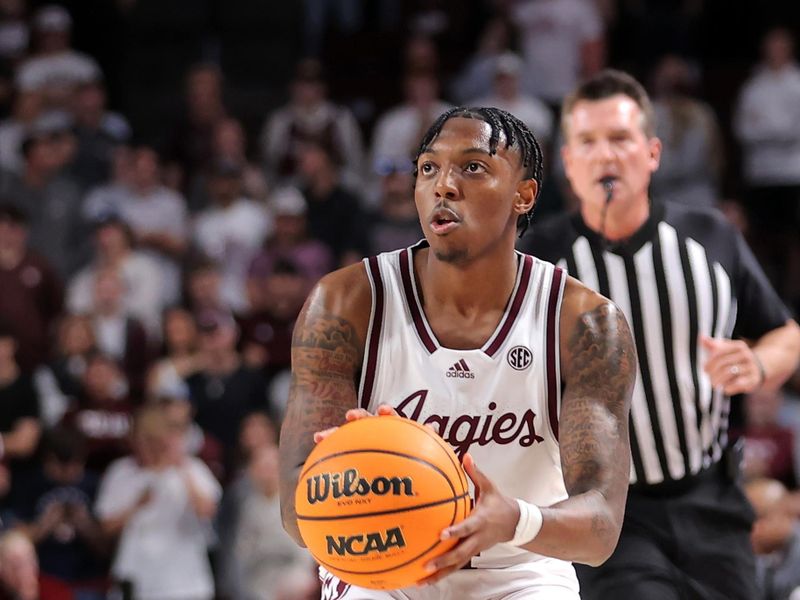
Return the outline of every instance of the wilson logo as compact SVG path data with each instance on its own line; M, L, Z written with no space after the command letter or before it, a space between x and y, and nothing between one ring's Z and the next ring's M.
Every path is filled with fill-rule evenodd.
M359 476L357 469L348 469L341 473L323 473L306 479L307 487L307 499L309 504L326 501L330 496L334 499L347 498L372 494L380 496L391 494L397 496L403 495L408 496L414 496L412 479L408 477L377 477L371 480Z
M460 359L450 367L446 373L447 378L475 379L475 375L469 368L464 359Z
M335 554L340 556L349 555L360 556L375 552L383 553L392 548L404 548L406 544L400 528L393 528L385 531L385 533L378 532L348 536L326 536L327 546L327 553L331 555Z

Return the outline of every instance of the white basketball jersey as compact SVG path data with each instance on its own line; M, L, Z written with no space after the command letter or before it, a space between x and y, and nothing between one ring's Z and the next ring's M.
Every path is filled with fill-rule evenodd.
M508 496L520 498L540 506L549 506L567 497L561 469L558 441L558 413L560 404L559 317L565 279L564 271L531 256L518 253L518 268L515 286L499 325L481 349L457 350L441 347L427 322L419 297L412 261L412 255L424 242L412 247L364 260L373 291L372 311L359 391L360 405L373 412L382 402L394 406L401 415L422 423L432 424L460 457L469 450L479 468ZM545 558L507 544L500 544L471 560L474 568L501 568Z

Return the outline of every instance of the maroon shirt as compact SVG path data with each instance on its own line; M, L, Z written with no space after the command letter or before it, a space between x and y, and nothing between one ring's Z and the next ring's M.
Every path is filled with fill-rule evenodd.
M34 253L29 252L17 267L9 270L0 267L0 318L13 333L18 343L17 359L23 371L30 371L47 360L49 353L49 335L54 320L61 311L63 303L63 285L59 277L44 258Z

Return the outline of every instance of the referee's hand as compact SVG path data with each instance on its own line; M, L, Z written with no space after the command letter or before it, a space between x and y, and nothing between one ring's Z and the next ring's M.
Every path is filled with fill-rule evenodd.
M749 393L759 388L763 382L764 374L759 360L753 351L744 341L738 340L711 338L701 334L700 341L702 346L707 352L707 358L703 366L714 388L722 389L725 394L730 395L745 393Z

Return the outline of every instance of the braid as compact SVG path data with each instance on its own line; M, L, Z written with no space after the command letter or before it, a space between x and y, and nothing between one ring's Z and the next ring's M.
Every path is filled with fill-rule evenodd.
M500 109L491 107L478 107L472 108L454 107L441 114L426 132L414 158L414 177L417 177L417 165L420 155L427 151L440 133L445 123L452 118L465 118L481 120L487 123L490 127L489 149L491 154L495 154L499 143L501 131L505 138L505 148L516 146L520 153L526 179L534 179L537 184L537 190L541 190L543 175L543 156L541 148L532 131L514 115ZM530 225L533 207L526 213L520 216L517 224L521 237Z

